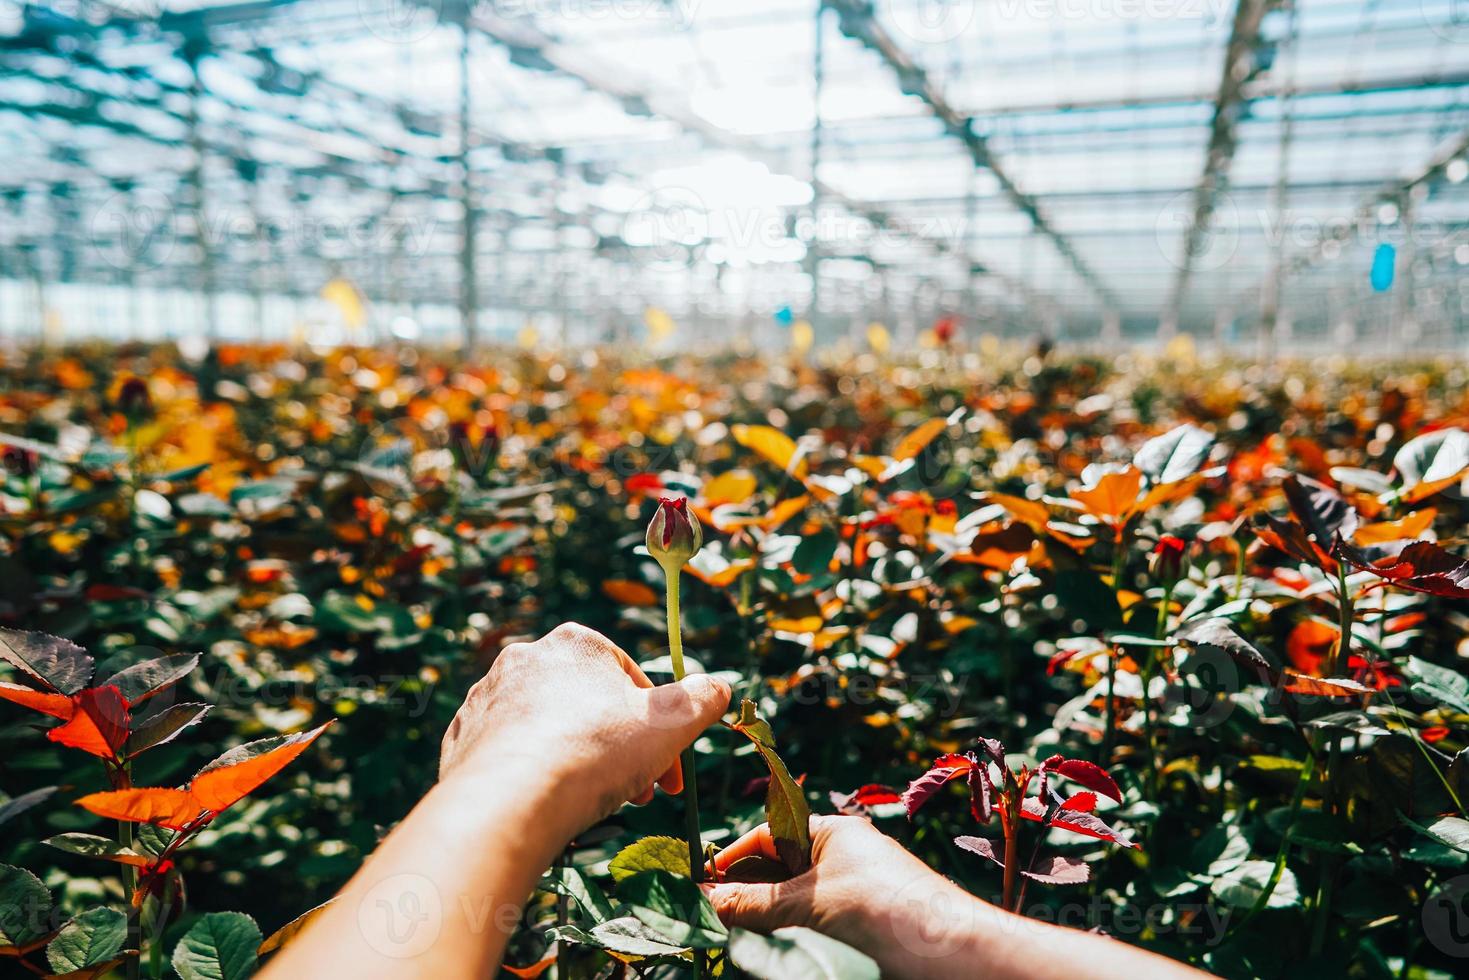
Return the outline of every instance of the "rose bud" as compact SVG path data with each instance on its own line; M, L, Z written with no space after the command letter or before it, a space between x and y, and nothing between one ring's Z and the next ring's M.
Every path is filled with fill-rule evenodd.
M665 568L679 569L702 547L702 529L696 516L689 511L687 499L683 497L673 498L660 498L658 508L648 527L646 541L647 550Z
M1182 538L1174 535L1163 535L1151 553L1151 569L1155 578L1170 587L1187 576L1189 566L1188 557L1188 542Z
M152 413L152 405L148 385L142 378L134 376L126 379L119 388L117 398L117 409L130 420L135 421L146 417Z
M0 447L0 459L3 459L3 468L20 478L29 478L34 474L39 462L39 456L33 451L27 449L6 445Z

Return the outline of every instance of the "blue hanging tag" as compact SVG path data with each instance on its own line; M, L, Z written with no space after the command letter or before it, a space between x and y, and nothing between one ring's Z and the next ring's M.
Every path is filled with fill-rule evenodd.
M1370 283L1375 292L1387 292L1394 283L1396 250L1392 244L1386 243L1380 243L1374 253L1370 276Z

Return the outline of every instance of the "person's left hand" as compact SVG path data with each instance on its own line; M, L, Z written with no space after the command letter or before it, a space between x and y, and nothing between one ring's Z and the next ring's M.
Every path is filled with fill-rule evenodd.
M671 793L682 792L683 780L678 754L726 710L730 696L729 685L707 675L690 675L680 682L656 687L630 657L600 633L569 622L534 643L509 645L499 655L487 675L473 687L446 734L441 751L440 779L503 779L507 772L527 772L566 790L557 797L571 835L611 813L624 802L646 803L652 798L655 782Z

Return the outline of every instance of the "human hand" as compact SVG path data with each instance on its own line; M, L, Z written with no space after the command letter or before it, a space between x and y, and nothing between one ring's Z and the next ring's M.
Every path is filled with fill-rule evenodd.
M932 870L864 818L851 816L812 817L812 868L788 881L771 884L717 883L702 886L723 923L763 933L786 926L806 926L852 946L876 961L883 977L892 980L967 980L978 975L1029 980L1125 980L1139 976L1185 980L1204 976L1184 965L1103 936L1015 915L974 897ZM716 855L715 865L721 872L742 857L756 855L778 859L768 826L762 825Z
M441 753L441 780L504 778L510 772L553 786L556 805L547 813L569 837L612 812L624 802L647 803L653 796L655 782L668 793L680 793L684 784L678 754L725 712L731 694L728 684L705 675L691 675L676 683L655 687L638 665L606 637L584 626L568 622L534 643L513 643L501 652L487 674L472 688L446 734Z
M924 975L933 955L953 952L953 941L929 933L958 917L961 928L954 935L965 936L977 919L1000 913L941 877L865 818L849 816L816 816L811 819L812 868L790 880L773 884L717 883L704 886L712 904L724 923L762 933L791 925L810 927L867 953L880 964L884 976ZM763 824L717 854L714 867L721 873L740 858L753 855L779 859L768 826Z

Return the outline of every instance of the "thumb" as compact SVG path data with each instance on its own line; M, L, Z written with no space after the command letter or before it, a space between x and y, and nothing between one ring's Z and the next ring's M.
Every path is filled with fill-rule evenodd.
M701 886L723 924L765 933L789 925L806 925L810 917L809 886L798 878L791 881L776 883L715 883Z
M649 692L650 719L653 726L667 735L676 752L687 746L705 729L717 721L727 708L731 695L731 689L727 682L705 674L691 674L676 682L652 688Z

